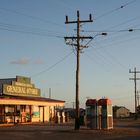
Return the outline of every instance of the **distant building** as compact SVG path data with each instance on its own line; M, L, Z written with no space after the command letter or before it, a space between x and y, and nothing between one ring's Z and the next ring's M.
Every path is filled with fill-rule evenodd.
M121 118L130 117L130 110L125 107L121 106L113 106L113 117L116 118Z
M65 101L47 98L41 97L40 94L40 89L36 88L34 84L31 83L31 78L22 76L16 76L16 78L0 79L0 123L15 123L38 122L48 122L54 120L56 112L56 109L61 108L65 107L64 106Z

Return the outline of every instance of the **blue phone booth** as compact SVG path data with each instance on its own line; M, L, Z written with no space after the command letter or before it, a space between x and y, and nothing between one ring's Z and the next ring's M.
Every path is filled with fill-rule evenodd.
M86 102L86 124L88 128L94 129L98 129L98 109L97 104L99 102L95 99L88 99Z

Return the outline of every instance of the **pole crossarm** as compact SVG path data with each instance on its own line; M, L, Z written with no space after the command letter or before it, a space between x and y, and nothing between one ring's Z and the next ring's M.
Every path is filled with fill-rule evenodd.
M93 20L81 20L83 21L78 21L81 23L93 22ZM77 21L69 21L67 22L64 23L67 24L77 23Z
M140 80L140 78L129 78L129 80Z
M89 36L88 37L86 36L80 36L79 39L93 39L93 37ZM72 37L64 37L65 40L69 39L73 39L71 40L76 39L78 38L74 36Z
M132 70L131 72L131 69L129 69L129 73L140 73L140 71L136 71L136 67L133 72Z
M66 19L65 24L70 24L77 23L75 24L79 23L78 24L82 23L93 22L92 16L93 15L89 14L89 20L78 20L78 19L80 16L79 11L77 11L77 20L75 21L70 21L68 20L68 16L66 16Z

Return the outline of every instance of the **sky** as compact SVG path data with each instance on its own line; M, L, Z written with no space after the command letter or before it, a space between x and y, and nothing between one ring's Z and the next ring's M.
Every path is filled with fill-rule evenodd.
M131 110L133 113L134 109L134 81L128 79L134 77L133 73L128 73L130 68L133 72L135 67L140 71L140 16L139 12L140 0L69 0L0 0L0 78L14 78L19 75L31 77L32 81L37 87L41 89L41 93L43 97L49 97L49 89L51 89L51 98L58 99L66 101L66 107L73 107L73 102L75 102L75 82L76 60L75 46L67 45L63 37L70 36L76 36L76 32L77 24L65 24L65 16L67 15L70 21L77 21L77 9L80 13L80 20L89 20L89 14L92 14L93 22L91 23L81 23L80 30L80 36L92 36L94 40L81 40L79 44L84 45L88 44L88 48L84 48L81 52L80 57L80 107L85 107L85 101L89 98L98 99L106 97L112 99L113 105L124 106ZM140 91L140 81L137 81L137 90ZM108 36L101 36L102 32L106 32ZM136 77L140 77L139 72ZM133 28L132 32L128 31Z

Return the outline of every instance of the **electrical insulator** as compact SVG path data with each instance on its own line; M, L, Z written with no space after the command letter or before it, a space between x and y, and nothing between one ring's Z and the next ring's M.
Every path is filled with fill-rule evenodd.
M66 23L68 23L68 16L66 16Z
M91 21L92 19L92 15L90 13L89 18Z

